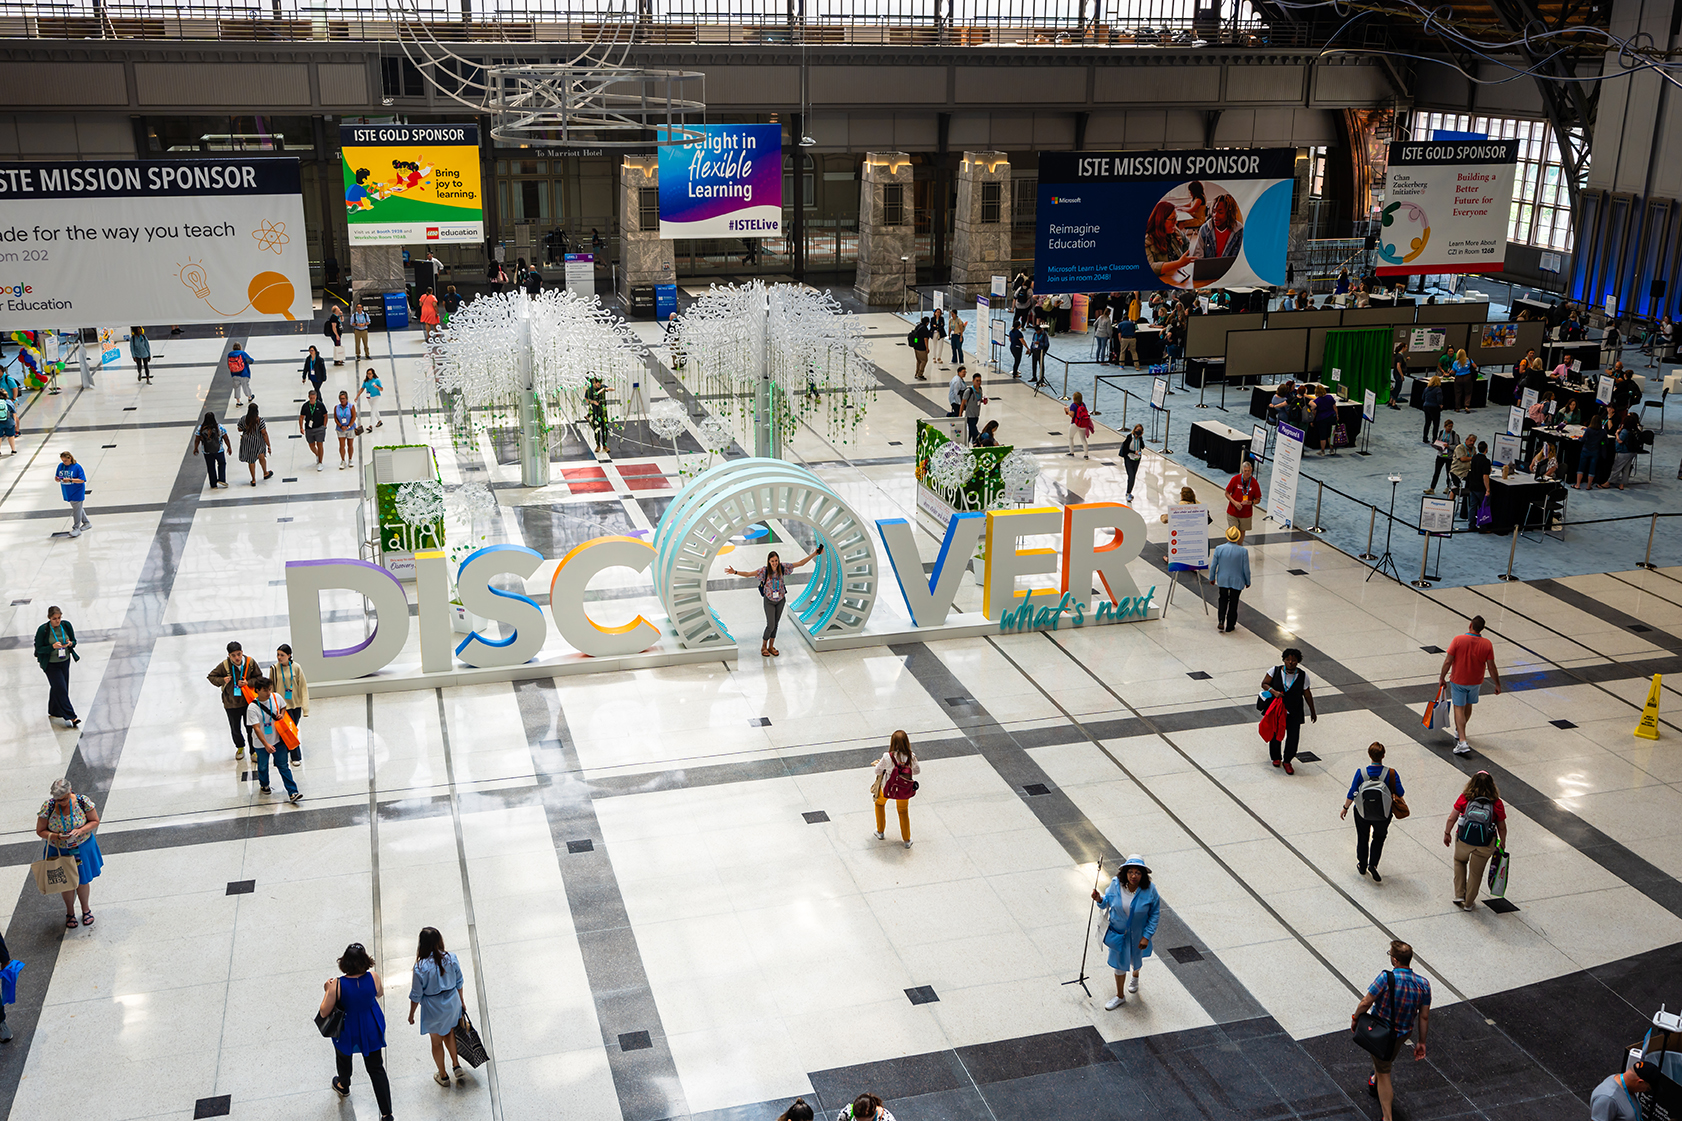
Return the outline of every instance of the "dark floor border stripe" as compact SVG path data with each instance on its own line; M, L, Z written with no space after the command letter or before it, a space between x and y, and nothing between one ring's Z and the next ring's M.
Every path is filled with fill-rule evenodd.
M202 490L203 462L185 447L167 507L162 512L95 697L84 716L84 727L65 774L75 789L104 806L130 731L130 726L179 568L179 559L186 552ZM0 1116L10 1115L26 1065L44 1001L65 937L59 898L37 892L32 878L26 880L9 924L7 942L11 954L30 963L18 980L16 1009L8 1018L15 1036L11 1044L0 1050ZM228 340L212 381L212 396L231 390L225 355L234 343Z
M1474 750L1473 756L1455 756L1444 750L1450 746L1442 733L1425 728L1418 713L1388 692L1371 683L1255 607L1240 607L1240 624L1276 647L1295 646L1304 651L1304 666L1444 760L1469 777L1480 769L1494 776L1504 801L1666 909L1682 918L1682 883L1507 770ZM1142 555L1166 573L1165 546L1143 551ZM1434 598L1431 602L1450 615L1469 621L1471 616ZM1575 678L1574 670L1561 667L1559 672ZM1499 602L1468 588L1492 603Z
M514 688L566 894L609 1065L624 1121L656 1121L687 1116L689 1110L637 942L593 804L591 789L581 778L581 766L554 679L516 682ZM621 1046L621 1036L646 1031L650 1046L628 1051ZM589 851L572 852L568 841L591 840Z
M1107 836L1094 825L1023 747L978 701L954 710L953 721L974 744L976 749L1077 864L1089 864L1123 855ZM1165 901L1158 921L1157 947L1189 945L1198 949L1202 960L1183 964L1164 952L1154 955L1177 979L1217 1024L1265 1015L1265 1009ZM892 644L889 651L901 658L912 677L935 699L966 695L963 684L924 643ZM1101 998L1110 976L1100 956L1092 982L1096 987L1095 998ZM1041 784L1050 792L1039 796L1028 796L1025 786Z
M1682 637L1622 611L1610 607L1554 578L1544 578L1526 581L1527 585L1591 616L1615 623L1619 628L1638 635L1642 640L1675 654L1682 655ZM1630 628L1644 626L1651 628L1644 632L1635 632Z

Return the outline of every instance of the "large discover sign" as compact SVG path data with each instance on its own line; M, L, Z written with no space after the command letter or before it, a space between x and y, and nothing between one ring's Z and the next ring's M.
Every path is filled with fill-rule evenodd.
M297 158L229 159L18 163L0 164L0 321L2 330L308 319L313 312Z
M1382 209L1376 273L1382 276L1501 271L1504 266L1519 140L1449 141L1397 142L1390 145L1386 193Z
M1284 284L1295 153L1290 149L1235 150L1040 154L1035 291L1042 293L1116 291L1171 288L1189 289Z

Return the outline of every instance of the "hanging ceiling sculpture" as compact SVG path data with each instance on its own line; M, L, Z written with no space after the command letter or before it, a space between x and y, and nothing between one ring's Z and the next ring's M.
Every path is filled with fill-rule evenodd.
M682 143L702 136L692 125L705 121L704 76L698 72L653 69L625 64L637 24L636 13L613 2L578 28L593 38L569 61L553 63L497 62L464 58L439 39L420 0L385 0L398 28L398 46L437 93L491 119L491 137L507 145L647 148L651 133L659 129L659 143Z

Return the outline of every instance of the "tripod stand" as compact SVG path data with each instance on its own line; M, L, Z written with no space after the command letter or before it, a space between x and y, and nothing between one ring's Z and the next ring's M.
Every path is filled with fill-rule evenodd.
M1387 571L1389 575L1399 583L1402 582L1391 551L1391 538L1393 530L1396 489L1401 477L1393 475L1388 478L1392 485L1392 494L1387 522L1386 545L1385 549L1367 578L1368 583L1373 575L1381 571Z
M1091 927L1097 904L1095 899L1089 908L1089 915L1079 975L1074 979L1060 983L1065 986L1075 984L1079 984L1089 999L1092 995L1086 982L1089 978L1085 971L1090 942ZM1101 879L1104 863L1103 855L1101 853L1097 863L1093 890L1096 894L1098 884Z

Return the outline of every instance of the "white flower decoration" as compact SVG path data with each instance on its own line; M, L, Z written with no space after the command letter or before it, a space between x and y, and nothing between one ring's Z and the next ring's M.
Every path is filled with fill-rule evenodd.
M442 484L434 480L403 484L396 491L394 505L397 513L404 523L412 527L430 526L445 515L445 497Z

